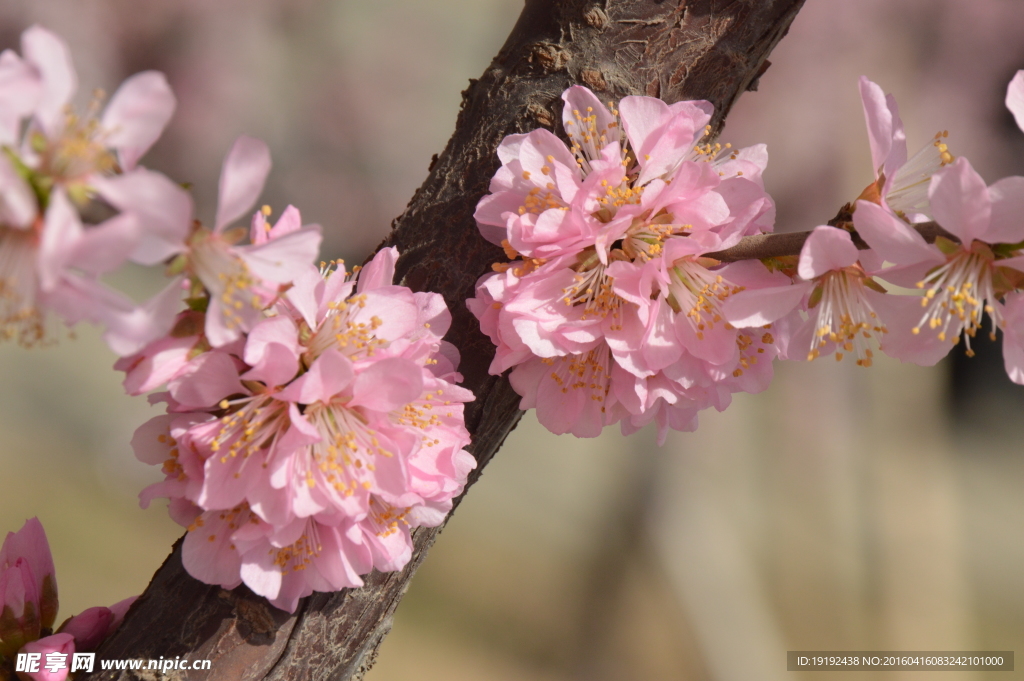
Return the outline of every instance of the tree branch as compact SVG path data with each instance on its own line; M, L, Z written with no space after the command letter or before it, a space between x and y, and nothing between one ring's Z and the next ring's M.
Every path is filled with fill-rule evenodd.
M473 294L475 282L503 253L480 237L472 215L499 163L494 150L506 135L543 126L560 131L560 93L571 84L585 84L609 101L636 93L669 100L706 99L716 106L712 124L717 132L735 101L746 89L752 89L768 64L766 57L786 32L804 0L528 0L517 25L486 72L466 89L455 132L384 244L399 247L398 278L413 289L443 293L454 317L448 339L460 349L465 384L478 398L466 408L466 422L473 436L471 449L479 464L471 479L471 485L520 418L519 399L504 378L487 374L494 350L463 302ZM379 643L390 629L393 611L441 528L421 528L414 533L415 553L404 572L368 575L364 588L314 595L304 600L294 615L278 611L243 587L229 592L194 580L181 568L180 541L116 634L99 649L99 659L181 657L212 660L212 671L183 673L181 678L228 679L359 679L372 663ZM133 678L129 671L97 671L87 678Z
M799 255L804 243L811 232L807 231L756 235L745 237L736 245L725 250L708 253L704 256L723 262L735 262L741 260L775 258ZM920 233L928 243L933 243L940 236L959 243L959 239L934 222L926 222L912 225L914 229ZM854 242L858 249L865 250L870 247L854 232L853 234Z

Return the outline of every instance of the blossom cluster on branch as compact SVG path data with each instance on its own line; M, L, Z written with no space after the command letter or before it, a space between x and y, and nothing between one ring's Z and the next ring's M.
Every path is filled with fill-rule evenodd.
M268 205L251 214L272 166L266 144L244 135L229 149L220 174L218 204L211 223L196 217L188 190L138 163L171 118L176 101L163 75L151 71L128 78L101 114L98 103L81 116L68 105L77 81L66 44L53 33L35 26L23 34L21 56L8 49L0 59L0 334L30 347L56 339L55 318L69 325L85 320L102 326L128 393L165 405L166 413L139 427L132 444L140 461L161 467L165 479L141 492L144 507L157 497L168 498L171 517L188 529L183 551L184 566L198 580L231 588L243 583L282 609L294 611L301 596L361 585L368 571L402 569L412 556L411 528L441 524L474 467L462 406L474 398L460 383L458 350L442 339L452 320L442 296L393 284L397 250L383 248L365 268L347 269L343 262L318 263L320 226L303 226L299 210L289 205L272 225ZM107 285L101 277L127 261L162 266L171 281L149 301L138 303ZM24 624L18 607L18 635L0 633L0 679L7 673L12 654L53 622ZM100 212L115 216L92 225L81 216Z
M458 349L443 340L452 318L442 296L394 284L398 251L384 247L362 268L317 261L321 233L289 205L272 225L268 205L252 213L272 166L264 142L240 136L224 159L213 221L198 219L188 190L139 163L174 114L175 98L163 75L149 71L128 78L103 109L98 100L82 115L69 106L78 84L66 44L44 28L24 32L21 53L0 53L0 337L33 347L56 339L56 320L102 325L127 391L167 410L139 428L132 443L139 460L160 467L165 478L141 492L142 505L166 497L172 518L188 529L182 551L183 565L195 578L230 589L242 584L292 613L308 594L360 586L369 570L401 570L412 558L412 528L441 525L474 468L462 409L475 397L460 384ZM832 221L811 231L797 253L724 262L713 256L773 231L776 209L762 179L769 159L764 144L738 150L714 140L710 103L631 96L606 105L585 87L572 86L562 94L564 139L545 128L508 136L496 150L501 166L474 214L482 234L508 256L480 279L468 307L497 348L489 371L503 374L548 430L590 438L616 422L627 434L655 421L662 442L670 429L693 430L701 409L726 409L734 393L767 389L776 359L812 360L826 354L870 367L876 349L904 361L933 365L962 339L967 351L988 315L992 336L1003 329L1005 365L1012 381L1024 382L1024 177L1008 177L988 186L965 158L953 158L943 131L910 157L895 99L864 77L859 81L874 171L869 186ZM0 680L19 649L89 650L123 617L126 603L80 616L52 635L57 589L42 527L33 519L0 549ZM140 304L102 279L126 262L162 266L170 281L159 294ZM1006 103L1024 129L1024 70L1010 84ZM915 226L935 222L950 236L927 241Z
M627 97L605 106L590 90L576 85L565 91L562 121L569 145L545 129L507 137L497 151L502 164L475 214L482 236L503 247L508 258L479 280L469 307L497 348L491 373L508 371L513 386L549 431L597 436L605 425L619 423L626 434L656 420L662 442L669 429L693 430L700 409L726 409L734 392L761 392L772 379L772 360L854 355L857 365L870 366L876 349L902 360L931 366L963 338L967 349L988 314L992 338L1002 328L1007 372L1013 381L1024 384L1024 228L1024 177L1007 177L988 187L966 158L953 158L942 131L910 157L895 99L865 77L860 82L875 178L832 224L815 227L798 254L725 263L708 256L773 229L774 208L761 179L768 160L764 145L737 150L710 140L712 105L698 100L670 105L650 97ZM1024 75L1021 71L1010 85L1006 102L1024 129ZM913 225L934 220L952 236L929 244Z

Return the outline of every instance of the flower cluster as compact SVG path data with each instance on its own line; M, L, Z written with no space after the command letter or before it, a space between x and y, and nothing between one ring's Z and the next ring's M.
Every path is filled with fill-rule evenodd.
M571 148L545 129L505 138L498 150L502 165L475 214L484 237L503 246L511 262L495 264L495 271L478 281L476 297L467 302L498 349L490 370L496 374L514 367L509 380L522 397L522 408L536 407L539 420L553 432L595 437L605 425L620 422L627 433L656 419L663 439L668 428L694 429L697 411L709 407L726 408L734 391L756 392L767 386L778 345L772 326L742 327L727 323L720 311L724 301L745 287L770 285L786 278L755 261L724 266L704 254L731 247L743 237L772 230L775 209L760 180L768 158L763 145L737 150L710 141L712 108L708 102L681 102L671 106L651 97L625 97L616 109L601 103L589 89L574 86L564 93L563 123Z
M850 208L850 218L836 227L820 226L808 237L800 256L795 284L743 292L725 305L726 318L736 325L769 322L802 309L806 319L795 330L788 344L795 356L806 351L808 359L834 352L837 359L851 352L864 367L872 364L872 339L886 355L923 365L933 365L963 338L968 356L974 354L971 343L987 314L991 321L990 338L1012 321L1003 342L1007 371L1013 381L1024 383L1024 340L1016 332L1022 301L1017 289L1024 281L1024 257L1019 253L1024 239L1024 223L1018 218L1024 199L1024 178L1009 176L988 187L966 158L954 158L947 148L943 131L908 161L906 142L895 101L875 84L862 77L861 90L877 178ZM946 232L929 243L914 225L932 219ZM1024 87L1024 75L1011 82L1007 102L1012 111ZM884 288L875 278L899 287L919 288L924 295L897 295ZM858 251L848 230L852 228L869 249Z
M441 340L451 321L442 296L392 285L397 251L385 248L357 277L339 262L315 267L321 236L318 225L303 226L299 211L290 205L272 226L266 205L245 226L236 223L253 209L272 165L266 144L243 135L230 148L221 170L217 211L209 224L195 219L189 193L163 176L137 165L172 116L175 100L163 76L151 71L130 78L100 115L96 106L81 118L67 106L76 84L66 44L42 28L31 28L23 35L22 57L7 51L0 58L0 330L27 345L45 341L50 311L70 323L85 319L104 325L128 392L137 395L167 386L167 392L150 398L167 403L167 413L140 427L133 443L140 460L162 466L167 478L141 494L145 506L155 497L169 497L172 516L191 530L184 544L184 565L197 579L231 588L243 582L278 606L292 611L303 595L361 585L367 571L401 569L412 555L411 527L440 525L474 466L462 408L474 396L457 385L458 352ZM162 292L140 306L102 284L98 278L128 259L144 265L163 264L171 280ZM83 225L79 210L96 201L117 214L99 225ZM8 647L19 646L53 624L25 618Z
M53 633L58 610L58 593L53 562L45 532L37 517L27 520L19 532L9 532L0 548L0 679L13 678L13 663L18 653L40 653L50 661L56 656L59 662L52 671L42 668L29 672L18 672L21 678L33 681L64 681L70 670L70 656L77 652L93 652L102 641L116 630L136 597L126 599L109 607L92 607L67 620Z
M36 26L22 34L22 55L7 50L0 55L0 338L13 339L28 347L53 339L52 313L70 325L84 320L105 325L107 340L116 351L128 349L157 330L146 325L150 320L130 298L105 286L99 278L129 260L149 265L161 260L160 242L183 238L188 228L191 206L188 195L164 176L137 165L162 132L175 107L176 101L162 73L150 71L136 74L122 84L101 114L98 103L81 116L68 105L78 86L67 45L53 33ZM83 223L79 210L96 200L120 211L113 217L95 225Z
M627 97L605 108L587 88L573 87L564 93L563 124L569 147L545 129L507 137L497 151L502 164L474 215L485 238L503 247L508 258L478 282L476 297L466 302L497 349L490 372L511 371L510 380L525 408L536 407L540 422L554 432L594 437L606 425L620 421L625 432L657 419L662 440L668 428L693 429L697 412L711 405L724 410L735 391L757 392L768 386L772 358L813 359L823 355L854 356L858 365L871 366L875 348L904 361L933 365L963 336L968 355L984 314L1007 332L1003 350L1011 379L1024 383L1024 267L1024 223L1019 218L1024 196L1024 178L1008 177L988 187L964 158L954 159L943 130L911 157L895 99L865 77L860 82L875 179L830 225L819 226L807 237L800 255L727 263L708 257L772 227L773 207L760 179L767 157L763 146L734 150L709 141L712 108L707 102L664 103L648 97ZM1024 71L1011 82L1006 103L1024 126ZM948 234L928 242L916 225L935 221ZM878 281L921 289L924 296L895 295Z
M168 392L154 397L167 403L169 412L142 425L132 442L140 461L162 466L166 479L142 492L144 506L155 497L169 497L172 516L189 529L183 548L184 567L199 580L232 588L242 582L279 607L294 612L298 599L311 593L358 586L369 569L399 570L412 554L411 528L440 525L476 462L464 448L470 441L463 422L463 405L474 396L456 384L458 353L441 339L451 321L442 297L392 285L397 250L385 248L353 278L340 262L319 269L309 264L290 273L291 287L259 312L259 319L242 319L246 332L231 342L216 345L210 337L212 309L183 312L172 334L122 362L131 391L138 393L168 381ZM290 224L298 224L298 212L291 209L268 231L262 212L253 220L254 243L265 233L268 245L288 240Z

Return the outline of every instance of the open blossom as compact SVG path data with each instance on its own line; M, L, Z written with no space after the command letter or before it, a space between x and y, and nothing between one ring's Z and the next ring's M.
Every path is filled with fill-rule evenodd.
M833 354L838 362L848 354L853 355L857 365L872 366L875 346L890 354L890 327L901 329L909 324L917 306L914 298L890 295L872 278L878 272L874 262L879 259L870 251L858 251L848 231L830 226L818 226L808 237L802 248L797 267L799 280L789 285L752 289L734 296L724 306L725 317L735 325L753 326L776 321L799 310L806 310L806 318L801 322L791 319L792 332L788 342L788 358L813 360L823 355ZM885 215L889 214L871 203L870 208ZM863 235L870 246L874 241L867 235Z
M497 151L502 164L475 213L483 236L503 246L510 260L478 282L476 297L466 302L498 348L490 371L497 374L514 367L509 380L523 397L522 408L536 407L540 422L554 432L595 437L605 425L621 421L627 432L656 418L664 435L667 428L692 429L697 411L711 405L724 410L732 391L760 389L743 374L761 360L760 376L776 352L774 338L762 328L757 334L730 326L720 315L720 303L745 285L775 280L760 263L722 268L703 254L727 248L744 236L771 229L775 209L760 180L767 158L763 145L740 150L707 141L712 108L708 102L681 102L671 105L649 97L625 97L616 109L606 107L587 88L573 87L564 92L563 122L571 147L544 129L507 137ZM731 271L746 282L730 280Z
M451 321L442 297L393 285L396 249L384 249L353 280L340 262L320 272L312 264L240 340L189 356L163 355L177 367L172 373L159 370L159 352L151 355L155 375L170 376L167 413L140 428L133 442L140 460L162 466L168 478L142 493L143 504L160 495L171 499L172 516L190 529L182 553L185 566L196 578L230 588L242 582L280 607L293 611L300 596L362 585L360 576L372 569L400 570L412 555L411 527L440 524L476 462L463 448L470 442L462 418L463 404L474 397L456 384L457 352L441 340Z
M961 158L935 175L930 184L929 197L935 220L960 242L939 238L935 244L928 244L912 227L871 203L859 202L853 217L857 230L892 267L879 272L879 276L902 285L913 284L924 292L915 320L910 325L910 334L921 337L919 341L911 340L889 353L899 358L931 365L963 337L968 354L972 354L971 340L982 326L984 314L992 321L991 337L1004 325L1000 299L1024 280L1024 259L1014 249L1024 238L1024 225L1019 218L1024 201L1024 178L1014 177L1005 178L988 187L966 159ZM934 351L935 340L945 346L940 354Z
M151 265L152 243L172 231L184 237L192 204L185 192L161 175L137 166L138 160L158 138L174 110L175 100L162 73L146 72L131 76L117 91L100 117L96 107L81 117L68 106L78 81L65 42L41 27L31 27L22 36L22 57L8 49L0 57L0 161L0 336L16 339L25 346L47 341L52 335L49 319L51 311L69 325L84 320L107 326L106 338L116 352L123 341L126 319L138 317L137 306L127 297L103 285L97 278L129 259ZM100 198L123 212L99 225L83 224L76 211L93 198ZM128 211L118 197L127 191L141 202L159 204L158 210Z
M928 197L929 183L934 173L954 160L946 145L947 131L940 132L912 157L908 158L906 137L895 99L892 95L886 95L878 85L862 76L859 85L867 127L876 182L867 189L863 198L876 198L881 205L913 222L928 220L931 216Z

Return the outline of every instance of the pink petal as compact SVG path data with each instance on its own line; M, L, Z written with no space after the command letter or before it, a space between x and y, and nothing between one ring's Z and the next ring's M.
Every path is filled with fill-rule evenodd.
M205 512L194 524L194 528L186 535L182 548L182 562L187 572L195 578L208 584L217 584L229 589L236 587L242 582L240 577L241 559L232 544L230 522L234 522L235 518L221 520L222 511Z
M114 177L93 177L91 182L101 196L119 210L133 212L139 216L140 234L138 246L131 256L134 261L144 265L151 265L161 262L185 249L184 242L190 230L193 212L192 200L190 194L160 173L140 168Z
M224 161L219 182L219 198L214 230L219 231L249 211L261 193L271 167L270 153L266 144L258 139L242 135L236 140Z
M991 215L989 227L984 236L987 243L1020 243L1024 238L1024 177L1014 176L1001 179L988 188L988 192L991 203Z
M392 285L394 284L395 266L399 256L397 247L388 247L377 252L369 263L367 263L359 273L357 289L357 293Z
M354 406L360 406L380 412L388 412L398 409L420 397L423 391L423 373L421 367L406 358L394 357L378 361L360 373L353 384L353 398L350 404Z
M9 160L6 156L0 155L0 224L20 229L26 229L36 217L38 210L36 198L30 187L17 173Z
M107 273L120 267L134 250L139 240L140 230L139 222L136 216L130 213L122 213L95 227L88 229L78 241L69 255L69 263L82 271L95 275Z
M181 278L175 278L158 294L141 306L131 304L119 306L106 315L103 321L108 326L103 338L114 352L122 356L134 354L147 344L169 332L181 307Z
M280 393L280 399L304 404L311 404L317 402L327 402L330 398L344 390L351 384L354 374L351 362L336 349L327 349L313 363L307 372L294 381Z
M960 157L952 164L947 166L933 175L929 190L930 205L936 221L944 228L959 238L967 248L975 238L984 240L990 222L991 210L991 203L985 183L965 157Z
M230 395L248 393L239 380L238 369L230 356L217 350L201 354L191 361L187 369L169 383L168 389L172 397L183 406L193 408L212 407Z
M121 600L110 606L109 609L115 617L111 622L107 632L108 636L113 634L119 626L130 608L139 597L138 595Z
M250 271L265 281L281 284L289 282L304 272L317 256L322 238L319 228L314 226L308 226L298 231L293 232L260 245L238 247L234 250L243 258Z
M49 206L46 213L45 223L40 242L38 264L41 288L45 291L53 290L67 266L72 253L84 231L77 212L73 207L62 189L58 188L52 192Z
M119 359L114 368L125 372L124 389L130 395L139 395L157 388L173 378L188 364L190 354L200 338L196 335L184 337L165 337L148 344L141 353Z
M1017 123L1018 127L1024 130L1024 70L1019 70L1008 85L1005 103L1008 108L1013 114Z
M860 76L859 85L863 109L868 131L872 160L872 168L877 176L882 170L892 145L893 127L893 118L882 89L875 83L864 76Z
M146 71L132 76L125 80L114 94L103 115L101 125L107 133L106 142L112 148L118 150L122 169L131 170L136 166L137 162L160 136L174 111L177 102L163 73L155 71Z
M288 205L274 226L270 227L262 211L258 211L254 214L250 229L250 241L254 244L261 244L273 239L298 230L302 227L300 211L292 205Z
M42 91L42 83L38 71L19 57L14 51L8 49L0 53L0 145L17 145L22 119L28 116L36 107Z
M859 200L853 215L854 225L858 233L868 245L887 261L895 264L904 265L932 260L941 260L942 256L934 247L929 245L915 229L875 203Z
M887 327L887 333L881 336L880 348L887 356L922 366L932 366L945 357L954 346L948 341L939 340L937 332L928 328L926 323L916 335L912 330L920 324L922 310L919 296L884 294L869 290L865 294L880 320Z
M795 309L814 286L813 282L802 282L789 286L758 289L749 289L731 296L722 304L722 315L736 328L759 327L776 321Z
M298 341L298 330L293 321L287 316L278 316L262 321L256 325L248 335L244 353L244 361L252 367L242 378L261 381L272 387L282 385L294 378L299 368L299 355L301 351Z
M569 88L563 92L562 98L565 103L562 116L564 128L571 138L583 132L576 133L580 125L574 114L578 113L583 117L592 116L596 117L595 125L599 134L604 133L608 144L619 141L620 137L617 127L610 127L617 122L615 118L603 103L588 88L576 85ZM598 141L598 147L603 145Z
M643 155L648 152L645 148L648 138L665 120L669 115L669 106L661 100L653 97L635 96L628 96L621 99L619 103L619 110L624 130L633 149L637 150L638 160L642 166L645 162Z
M25 59L39 70L42 80L42 91L35 111L36 117L47 135L54 136L63 124L64 108L68 103L77 88L77 79L67 44L55 34L35 24L22 34L22 53Z
M20 558L26 559L34 579L39 585L47 576L55 580L55 570L47 538L43 527L37 516L27 520L17 532L9 532L0 548L0 569L13 564Z
M315 265L309 263L299 274L295 275L292 281L292 287L284 294L287 299L306 323L312 328L316 328L319 303L325 288L325 280Z
M850 266L857 262L858 251L849 232L830 226L819 226L814 229L805 242L801 250L798 268L799 276L808 281L823 275L828 272Z

